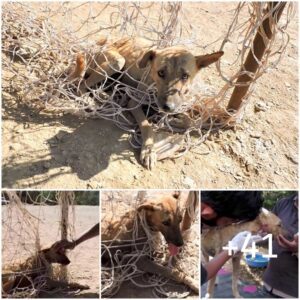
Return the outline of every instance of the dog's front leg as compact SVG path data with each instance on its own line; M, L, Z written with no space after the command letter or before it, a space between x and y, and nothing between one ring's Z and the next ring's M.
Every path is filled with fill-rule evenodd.
M232 259L233 272L232 273L232 288L233 296L236 298L242 298L239 293L238 289L239 273L240 269L240 265L241 255L237 255L239 256L234 256Z
M205 296L205 298L213 298L214 290L217 277L217 275L216 275L209 280L207 284L207 292ZM208 263L209 261L209 255L204 251L206 250L202 250L202 255L205 263Z
M192 290L198 294L199 294L199 282L193 278L174 268L171 268L162 266L155 262L145 257L143 257L138 260L136 264L138 269L143 271L146 272L163 276L167 278L186 285Z
M206 298L213 298L214 291L215 285L216 280L217 276L212 277L208 282L207 287L207 293L205 297Z
M47 279L47 284L46 284L48 288L52 289L56 288L69 289L74 289L85 290L91 288L87 285L83 285L76 283L71 283L60 281L55 280L48 278Z
M153 169L154 166L157 160L157 156L156 152L154 148L154 133L151 125L147 119L140 106L138 108L136 101L132 100L131 99L128 103L128 107L130 111L136 120L141 131L142 137L142 147L140 155L140 159L143 166L144 166L148 169Z

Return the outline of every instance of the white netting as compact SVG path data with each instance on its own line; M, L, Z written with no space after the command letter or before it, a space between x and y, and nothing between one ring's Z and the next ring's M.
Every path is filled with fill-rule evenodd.
M155 297L161 298L162 297L180 298L185 297L191 294L191 289L181 284L174 282L163 276L151 274L151 270L145 273L138 268L137 264L140 258L144 256L148 257L159 264L167 266L172 269L178 270L187 276L199 283L199 217L198 213L187 200L188 196L188 192L182 192L178 202L181 212L187 211L192 221L192 226L183 233L184 245L179 255L175 259L169 259L167 245L165 240L161 233L152 233L148 226L143 213L137 213L136 208L149 199L154 199L171 194L171 191L157 191L137 192L116 191L112 192L102 192L101 197L102 201L101 240L101 257L102 262L101 269L101 293L102 297L110 297L120 292L124 297L124 284L128 292L128 282L133 286L131 294L132 297L139 297L134 288L152 288L147 295L148 298ZM126 226L126 224L132 224L132 228ZM115 236L108 240L108 236ZM140 232L145 232L146 236Z
M233 18L226 34L219 37L213 37L210 43L204 44L197 34L197 26L189 22L189 17L193 12L189 8L187 3L176 2L146 3L132 2L114 3L81 3L71 2L49 3L4 3L2 10L2 40L4 81L4 89L32 107L53 112L68 112L84 117L102 118L110 120L123 129L132 133L132 146L141 147L141 135L127 105L129 99L136 101L136 106L141 106L156 130L161 133L168 132L169 138L160 147L158 158L162 158L179 155L204 141L211 131L233 125L241 119L244 107L253 91L257 79L279 63L282 58L289 41L287 27L294 13L295 6L293 2L286 3L280 21L276 22L285 3L279 2L273 7L264 2L253 2L239 3L234 11L229 11ZM94 58L105 51L107 45L98 40L108 36L108 43L125 36L141 36L149 40L158 48L180 44L184 45L195 54L220 50L224 50L225 54L216 65L219 77L209 86L196 79L188 97L189 101L174 113L168 114L159 112L156 104L155 87L151 85L145 93L121 83L117 79L109 77L90 91L82 95L76 93L81 82L70 83L66 78L70 69L75 63L77 53L83 53ZM242 69L249 50L253 51L253 41L258 30L266 48L257 70L253 73ZM246 83L237 83L237 79L243 74L249 76L246 82L250 81L250 88L241 100L242 104L236 112L226 110L233 88ZM269 36L262 28L263 20L268 20L269 26L273 34ZM109 93L103 93L104 86L111 85Z

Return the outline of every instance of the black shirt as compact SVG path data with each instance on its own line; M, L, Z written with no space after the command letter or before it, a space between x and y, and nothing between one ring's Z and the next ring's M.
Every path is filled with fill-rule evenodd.
M273 243L273 254L277 254L277 258L271 258L263 277L264 282L270 286L290 296L298 298L298 257L286 249L280 246L274 238ZM298 210L295 205L295 201L297 201L298 201L298 198L295 200L295 196L290 197L282 199L277 202L274 208L273 212L281 219L283 227L288 231L287 239L292 240L294 236L298 231Z

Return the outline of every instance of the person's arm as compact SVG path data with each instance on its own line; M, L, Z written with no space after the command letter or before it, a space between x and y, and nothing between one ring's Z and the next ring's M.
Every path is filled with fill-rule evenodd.
M98 223L85 233L76 240L74 242L73 240L74 246L73 248L83 242L94 237L98 236L99 234L100 228L99 223Z
M100 229L99 223L95 225L85 233L82 235L77 239L70 242L71 241L66 240L62 240L58 242L57 243L57 247L67 249L74 249L75 247L76 246L85 241L99 235Z
M298 233L294 235L294 239L291 241L290 241L284 237L284 236L280 234L277 238L277 241L280 246L295 254L298 254Z
M207 274L206 280L209 280L216 275L221 268L221 267L232 257L228 255L228 251L226 251L224 250L206 264L205 267Z

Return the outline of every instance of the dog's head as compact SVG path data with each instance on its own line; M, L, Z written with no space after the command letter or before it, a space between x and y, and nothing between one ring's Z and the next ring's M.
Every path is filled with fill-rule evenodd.
M49 264L50 263L57 263L63 265L68 265L70 262L69 258L66 256L64 248L58 247L58 243L54 243L50 248L47 248L40 251L40 252Z
M157 231L161 232L169 246L169 250L171 255L178 255L179 247L183 246L183 240L180 228L180 224L182 220L182 216L179 209L178 201L175 197L178 195L174 195L172 196L165 196L160 198L156 200L149 200L138 207L138 212L144 211L147 223L153 231Z
M285 235L286 235L287 231L283 228L281 220L273 213L264 208L262 208L260 213L258 217L258 219L262 229L270 233L276 237L280 234Z
M167 112L172 112L185 102L185 98L189 91L190 86L197 72L203 68L219 60L220 57L224 54L222 51L204 55L195 56L185 49L181 47L170 47L160 50L150 50L144 53L144 54L138 63L139 68L145 68L149 62L151 65L151 76L156 85L158 104L160 108Z

